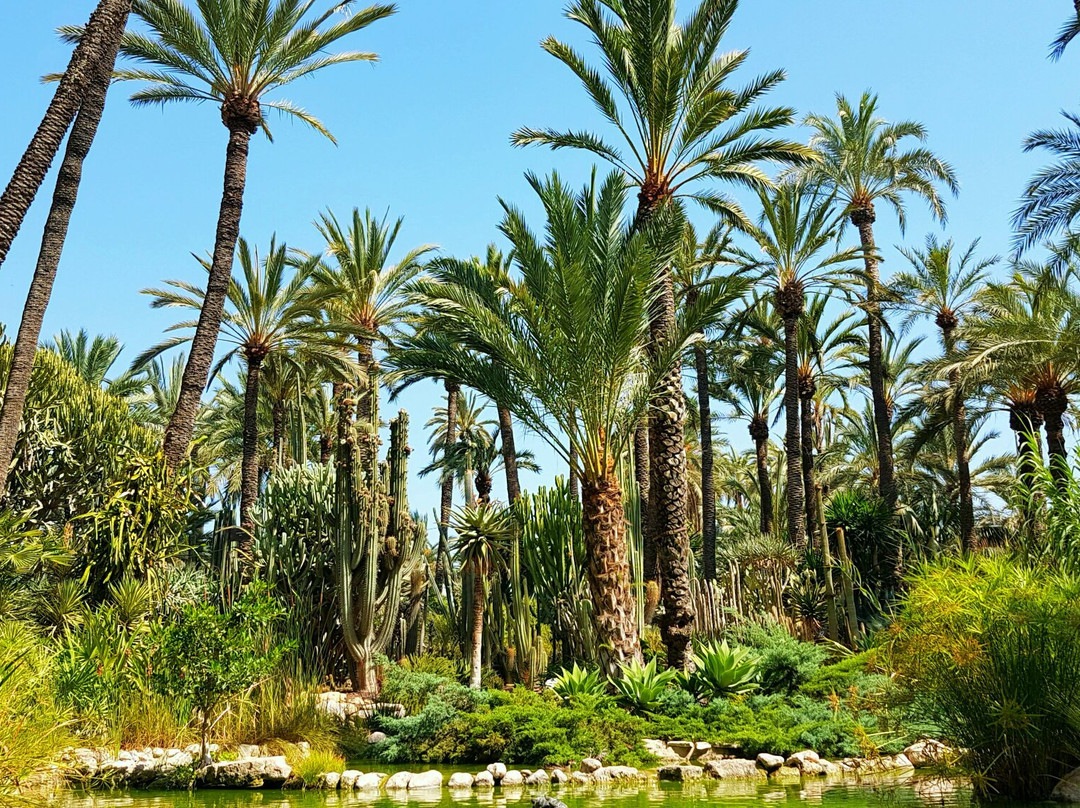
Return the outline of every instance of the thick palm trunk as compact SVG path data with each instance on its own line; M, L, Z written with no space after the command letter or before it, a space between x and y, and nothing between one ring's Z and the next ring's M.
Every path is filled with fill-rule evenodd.
M259 120L228 115L223 111L229 130L229 140L226 152L223 193L220 205L213 255L202 306L184 372L176 408L166 429L163 448L168 468L173 471L182 463L189 449L202 394L207 385L231 277L235 248L239 235L250 140L255 131Z
M247 370L244 403L244 419L242 435L241 493L240 516L240 538L237 549L241 560L241 567L250 571L252 567L251 553L255 527L252 512L258 495L259 481L259 472L257 456L258 440L258 404L261 367L264 356L260 353L255 352L246 356Z
M474 569L473 576L473 612L470 661L470 688L479 690L481 685L483 638L485 603L485 592L484 577L479 570Z
M616 675L620 664L641 658L625 533L626 525L622 491L616 478L595 480L582 479L583 532L588 558L588 579L592 601L597 643L604 668L609 674Z
M505 472L508 502L513 503L520 499L521 493L513 424L510 411L499 405L498 410L499 425L501 438L501 450Z
M70 126L81 109L88 108L87 123L94 115L92 108L96 105L104 106L104 92L100 102L90 96L100 91L92 86L98 84L100 75L111 76L120 40L131 9L132 0L101 0L90 17L83 34L60 80L44 116L0 198L0 266L4 262L37 192L44 180ZM95 115L100 119L100 108Z
M63 161L59 170L50 210L45 226L37 262L26 300L16 339L0 412L0 481L0 502L5 495L7 471L11 466L43 320L51 294L81 182L83 165L93 143L105 106L111 75L130 7L129 0L122 7L120 15L104 39L99 60L95 65L66 147Z
M1061 482L1068 475L1067 460L1067 451L1064 436L1064 415L1068 407L1068 398L1059 385L1054 384L1037 391L1035 403L1038 410L1043 419L1047 446L1047 461L1051 475L1056 482Z
M1010 428L1014 431L1017 448L1018 466L1018 477L1029 492L1033 490L1037 463L1037 457L1041 457L1041 441L1039 431L1044 419L1031 402L1013 402L1010 406Z
M695 365L700 422L701 464L703 577L710 581L716 579L716 508L713 441L711 417L711 404L709 389L707 353L703 345L694 345Z
M360 371L360 378L356 399L356 421L360 429L360 437L357 455L360 465L365 469L378 450L379 428L378 423L373 423L373 416L376 411L379 387L376 377L379 370L374 358L374 342L366 337L357 340L357 358Z
M760 512L759 517L761 534L768 535L773 532L773 497L772 484L768 464L768 439L769 431L767 417L761 413L753 415L748 430L755 444L755 460L759 493Z
M784 400L786 427L785 443L787 471L786 487L788 534L790 542L797 548L803 548L806 542L805 529L805 510L802 468L802 456L798 386L798 346L797 342L798 322L797 317L784 316L785 345L785 387Z
M868 367L877 443L879 471L879 493L891 512L895 511L897 499L891 424L885 388L885 375L883 355L882 317L879 299L879 277L873 229L875 214L873 207L859 208L851 214L851 220L858 230L864 255L864 262L867 280Z
M436 586L445 593L448 581L444 560L449 552L448 543L450 522L452 511L454 483L452 472L446 471L441 482L439 526L439 547L436 562L435 576ZM461 386L449 380L444 380L444 388L446 392L446 418L444 456L456 440L458 398Z

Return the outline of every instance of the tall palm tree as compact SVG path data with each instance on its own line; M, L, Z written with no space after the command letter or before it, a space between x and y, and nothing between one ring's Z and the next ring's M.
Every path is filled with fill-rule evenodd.
M922 146L906 149L904 143L910 139L922 144L927 135L924 125L910 121L890 123L877 115L877 96L864 92L856 110L844 95L837 95L837 118L811 114L804 121L813 131L810 145L819 153L821 159L807 168L803 174L833 191L843 207L843 213L858 230L862 247L866 288L864 307L866 312L869 377L878 444L879 492L891 510L895 510L897 498L891 431L885 397L885 381L882 353L882 325L879 256L874 238L877 202L885 202L895 211L902 230L905 224L905 196L914 195L926 201L933 215L944 222L945 208L938 187L940 183L955 194L958 186L953 168Z
M785 385L784 402L786 425L786 485L788 536L793 546L802 547L806 542L805 497L802 458L799 376L799 325L806 308L806 291L809 286L820 283L830 274L841 270L859 254L858 248L834 249L841 224L828 198L799 181L786 181L775 189L760 193L762 212L758 223L748 227L747 231L762 255L757 256L742 250L742 257L748 268L762 269L772 290L773 302L784 326Z
M147 382L145 375L128 370L117 375L109 374L124 347L115 336L94 335L92 339L85 329L81 329L77 334L65 329L55 336L52 344L48 346L74 367L81 377L90 384L97 386L120 398L129 398L143 392Z
M721 52L720 47L737 7L737 0L701 0L680 24L675 0L573 0L566 11L568 18L582 25L591 37L604 67L598 70L570 46L550 36L541 46L571 70L619 138L617 145L592 132L523 128L512 135L513 143L586 150L620 169L639 191L635 226L642 227L679 196L693 198L730 223L746 221L736 201L718 190L701 186L732 184L760 189L771 184L758 165L763 161L802 162L810 155L805 147L767 133L791 124L794 113L787 107L763 108L755 105L786 76L781 69L764 74L738 90L727 86L736 70L745 62L749 51ZM648 491L640 480L642 500L646 504L645 541L656 549L665 612L660 624L671 663L680 665L694 617L689 596L689 543L686 520L687 478L683 434L685 407L680 365L675 365L650 408L648 440ZM659 277L660 295L651 315L650 346L657 351L675 328L675 302L670 271ZM637 441L639 459L645 443L641 434Z
M1080 117L1072 113L1062 112L1071 126L1065 129L1045 129L1034 132L1024 140L1024 151L1046 150L1057 160L1035 174L1026 187L1019 206L1013 215L1015 252L1018 257L1030 248L1059 234L1064 234L1064 241L1075 248L1079 236L1072 227L1080 213L1080 192L1077 187L1080 176Z
M946 361L953 362L958 358L957 329L961 322L974 308L977 294L986 281L988 270L998 261L996 257L977 259L978 240L973 241L961 254L952 240L941 242L932 234L927 236L924 249L900 249L912 269L894 278L894 287L899 304L908 310L910 319L918 317L932 318L940 331ZM974 548L974 508L971 481L969 452L966 443L969 431L966 421L965 391L961 383L960 369L953 367L947 375L952 398L949 404L959 487L960 525L961 546L966 552Z
M221 120L229 133L225 159L224 183L208 281L177 407L165 433L164 452L170 468L176 468L188 450L202 392L207 385L231 280L232 266L240 228L250 139L260 128L270 137L264 110L272 109L306 124L333 141L332 135L316 117L289 101L268 97L280 88L331 65L376 59L375 54L352 51L327 53L340 40L395 12L393 5L375 5L353 12L351 2L333 2L325 11L313 12L317 0L200 0L194 10L180 0L135 0L134 11L148 30L146 34L129 31L122 37L121 54L137 66L118 71L115 78L146 83L131 99L137 106L176 102L212 103L220 106Z
M259 442L258 418L261 370L267 358L309 364L312 357L345 370L350 363L343 358L337 344L329 340L316 320L307 295L309 278L303 272L291 271L287 246L272 239L264 258L242 237L239 241L238 260L241 274L231 279L222 325L224 340L233 347L218 362L218 368L235 356L242 358L246 373L243 420L243 446L240 492L240 554L245 564L249 564L254 525L252 510L259 490L259 471L257 457ZM181 281L166 281L168 288L143 290L154 297L152 304L155 308L176 307L201 311L207 294L204 288ZM136 359L137 368L171 347L190 342L194 335L184 335L171 338L147 350ZM197 321L186 321L172 326L169 330L197 330ZM201 263L209 275L213 271L212 260L202 258Z
M1055 60L1059 59L1072 41L1080 34L1080 0L1072 0L1073 6L1073 11L1061 28L1057 37L1051 47L1051 58Z
M642 353L648 334L648 312L656 297L655 272L673 257L682 230L681 218L665 215L651 225L648 234L629 235L621 220L627 193L623 177L614 172L598 185L596 180L576 195L556 176L546 180L528 176L547 213L543 237L536 236L518 210L504 203L506 215L500 228L512 244L520 279L502 290L496 308L470 285L445 282L436 277L417 286L426 306L438 315L439 325L408 335L393 358L399 373L422 372L456 379L504 404L531 430L543 438L567 464L574 446L574 462L581 480L585 538L590 557L589 580L598 639L606 667L613 672L619 663L640 657L625 532L622 489L615 463L629 449L635 425L702 319L713 313L708 290L652 361ZM681 656L668 661L681 665Z

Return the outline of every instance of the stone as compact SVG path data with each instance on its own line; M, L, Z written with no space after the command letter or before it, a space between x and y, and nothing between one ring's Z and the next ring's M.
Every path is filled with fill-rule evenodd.
M690 758L694 750L695 744L689 741L670 741L666 744L672 752L679 757L685 760Z
M177 768L187 767L193 765L195 756L185 750L177 749L166 749L158 763L158 769L165 773L171 772Z
M639 780L646 776L636 768L628 766L607 766L596 770L592 774L595 782L628 781Z
M199 774L203 785L210 787L227 788L246 788L281 787L291 777L292 769L283 756L274 756L231 761L225 761L213 763Z
M770 772L778 770L785 762L785 758L781 756L762 752L757 755L756 760L757 765L765 771Z
M592 773L602 768L602 764L600 760L591 757L589 758L585 758L581 761L580 770L585 773Z
M387 735L380 731L373 731L367 736L366 741L369 744L375 744L383 742L387 740Z
M470 789L473 787L475 778L472 774L463 772L458 772L451 774L447 785L451 789Z
M545 770L541 769L528 775L525 779L525 784L532 786L540 786L549 785L551 782L551 778Z
M722 759L707 762L704 772L712 779L725 780L740 780L763 779L767 777L766 771L758 766L756 761L740 759Z
M493 775L490 770L485 770L485 771L478 773L473 780L473 787L486 789L487 788L493 788L495 785L495 781Z
M363 773L357 770L345 770L340 776L339 780L340 788L343 790L351 790L355 788L358 781L363 775Z
M579 771L575 771L570 774L570 781L576 785L586 785L594 782L594 777L592 773L590 773Z
M712 754L713 750L712 744L705 742L695 742L691 754L691 759L696 760L702 760L707 758Z
M492 776L497 783L507 774L507 768L505 764L500 762L489 764L486 769Z
M526 780L532 775L533 771L530 769L520 769L522 775Z
M240 744L237 749L239 758L243 759L248 758L256 758L260 756L261 750L259 746L254 744Z
M505 786L521 786L524 782L524 777L520 771L516 770L509 770L504 774L500 780L500 785Z
M643 746L648 753L656 758L662 764L682 761L683 759L672 750L665 741L654 739L643 739Z
M687 782L701 779L703 775L704 771L702 767L693 765L667 765L662 767L658 771L658 779L662 781L675 782Z
M539 796L532 799L532 808L567 808L566 804L555 798L548 796Z
M952 755L952 750L940 741L929 739L923 739L907 747L903 753L916 769L925 768L946 763Z
M382 786L388 791L395 790L404 790L408 789L410 781L413 776L411 772L404 771L393 773Z
M559 785L567 783L570 779L568 774L563 769L553 769L550 774L550 780L552 785Z
M819 754L812 750L806 750L794 753L787 758L784 765L791 767L797 768L801 770L807 762L816 762L820 760Z
M337 789L343 778L343 773L333 772L320 773L316 779L316 787L323 789L332 790ZM355 780L347 787L351 789L355 783Z
M408 781L408 790L442 789L443 783L443 774L435 770L429 770L424 772L413 774Z
M364 774L356 780L355 787L358 790L370 791L379 789L383 780L386 776L384 773L374 772L370 772Z

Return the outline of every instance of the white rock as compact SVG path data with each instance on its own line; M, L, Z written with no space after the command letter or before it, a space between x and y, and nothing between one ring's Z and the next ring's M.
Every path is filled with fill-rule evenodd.
M1056 784L1051 795L1052 799L1063 802L1074 803L1080 802L1080 767L1078 767L1063 778Z
M944 763L951 757L952 751L949 747L939 741L931 739L925 739L908 746L903 753L909 760L915 768L925 768Z
M443 774L435 770L430 770L424 772L413 774L408 781L408 790L413 791L413 790L436 789L442 788L443 782Z
M817 762L821 759L814 750L806 750L794 753L787 758L784 765L802 770L807 762Z
M493 788L495 785L495 781L491 771L485 770L477 774L474 779L473 784L474 788Z
M541 786L550 784L551 778L545 770L541 769L530 774L525 780L526 784L533 786Z
M381 743L387 739L387 735L380 731L372 731L367 737L366 742L369 744Z
M785 758L781 756L762 752L757 755L756 762L759 766L767 772L771 772L775 771L785 764Z
M343 777L342 773L332 771L321 773L316 780L317 787L330 790L337 789Z
M500 781L500 785L505 786L518 786L524 784L524 777L520 771L516 770L508 770L502 777Z
M507 768L505 764L500 762L488 764L486 769L492 776L496 782L500 781L507 773Z
M594 783L594 777L592 773L590 773L579 771L575 771L570 774L570 778L571 782L577 785L584 785Z
M550 780L553 785L559 785L567 783L570 779L568 774L563 769L553 769L550 774Z
M410 779L414 776L411 772L403 771L392 774L382 786L387 790L403 790L409 788Z
M755 761L742 759L722 759L708 762L705 767L705 773L713 779L726 780L742 780L763 779L768 775Z
M679 782L685 782L702 779L704 768L694 765L674 764L661 767L658 771L658 779L662 781Z
M475 779L472 774L463 772L457 772L450 775L448 782L448 787L452 789L472 789Z
M355 788L358 781L363 775L362 771L355 770L346 770L339 776L339 785L342 790L351 790Z
M585 773L592 773L603 767L601 761L595 758L585 758L581 761L580 770Z
M375 772L370 772L362 775L356 782L355 786L357 790L371 791L380 789L383 779L387 776L383 773Z
M216 762L202 772L201 779L205 785L227 788L256 788L282 786L290 777L293 770L282 755L242 760Z
M596 782L624 781L629 780L638 780L644 777L643 773L634 767L626 766L610 766L606 767L602 767L593 772L593 777Z

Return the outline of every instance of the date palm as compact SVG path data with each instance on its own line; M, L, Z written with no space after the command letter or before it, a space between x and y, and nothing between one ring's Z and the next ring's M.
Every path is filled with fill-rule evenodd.
M98 334L91 338L87 331L83 329L76 334L66 329L55 336L51 348L76 369L81 378L93 385L100 387L116 397L129 398L142 393L146 385L146 376L128 370L117 375L109 374L124 348L117 337Z
M1060 58L1071 43L1080 33L1080 0L1073 0L1073 12L1062 26L1057 37L1051 47L1051 58L1056 60Z
M940 331L946 361L953 362L958 358L957 330L963 318L973 311L977 294L986 282L987 272L997 261L996 257L981 259L976 257L978 239L961 253L952 240L941 242L933 235L927 235L924 249L900 249L912 268L894 279L894 287L898 303L909 312L909 321L919 317L932 318ZM965 392L958 367L954 367L947 373L951 399L946 406L950 413L957 471L961 546L966 552L974 548L974 510L970 466L970 453L966 443L969 431L966 421Z
M1038 130L1024 140L1024 152L1043 150L1049 152L1056 161L1034 175L1024 190L1020 205L1013 215L1015 252L1018 257L1031 248L1060 234L1064 234L1064 241L1075 249L1079 236L1072 227L1080 213L1080 116L1066 112L1062 114L1070 124L1069 128Z
M939 185L955 193L958 187L953 168L921 145L905 148L908 140L921 144L927 137L925 126L913 121L890 123L877 114L877 96L864 92L856 109L844 95L837 96L836 118L812 114L804 122L814 131L810 143L821 159L807 167L804 175L834 192L843 209L843 213L858 230L862 247L866 296L863 304L866 312L869 377L878 446L877 451L879 492L891 510L895 510L897 497L891 430L885 396L885 380L883 363L881 297L878 253L874 238L877 203L886 203L896 213L902 231L906 222L905 197L915 196L925 200L935 218L944 221L946 213Z
M133 11L146 28L146 33L128 31L121 42L121 55L135 65L117 72L117 80L142 82L149 85L133 94L132 103L142 106L181 102L210 103L220 106L221 121L228 132L223 186L209 276L177 406L165 433L164 452L170 468L175 469L188 450L202 393L208 382L232 276L232 266L240 229L250 138L260 129L270 136L264 112L271 109L306 124L333 141L327 128L313 115L289 101L271 96L284 86L335 64L376 60L375 54L354 51L328 52L339 41L396 11L393 5L375 5L353 12L351 2L333 2L324 11L316 11L316 0L199 0L195 9L180 0L135 0Z
M511 138L516 145L535 144L588 151L620 169L638 190L636 226L643 226L677 197L694 198L731 224L747 219L738 204L719 188L731 184L759 190L771 184L759 165L762 161L802 162L811 155L805 147L771 133L791 123L795 112L787 107L758 107L762 98L786 77L778 69L757 77L741 88L729 87L732 77L748 56L748 51L721 52L722 43L737 7L737 0L701 0L680 24L676 0L572 0L566 15L587 29L603 67L595 68L575 49L551 36L541 46L571 70L618 139L614 143L593 132L522 127ZM679 668L694 618L689 591L689 542L686 518L687 478L683 431L685 404L680 365L674 365L649 410L648 449L648 485L641 479L638 487L648 511L644 520L646 544L655 546L665 609L661 627L671 664ZM652 311L649 345L657 351L675 328L675 306L671 272L659 275L660 296ZM637 444L638 469L645 465L643 433Z

